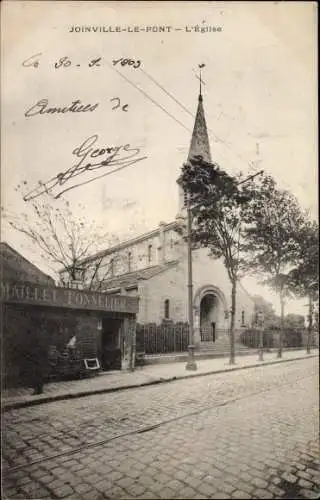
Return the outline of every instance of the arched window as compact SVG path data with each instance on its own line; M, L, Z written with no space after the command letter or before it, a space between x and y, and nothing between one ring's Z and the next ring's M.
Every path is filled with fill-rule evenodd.
M241 322L242 326L245 326L245 312L243 309L241 317Z
M152 247L151 243L148 247L148 263L151 263L152 259Z
M164 302L164 315L165 319L169 319L170 317L170 303L169 299L166 299Z
M132 254L130 251L128 254L128 272L131 272L132 268Z

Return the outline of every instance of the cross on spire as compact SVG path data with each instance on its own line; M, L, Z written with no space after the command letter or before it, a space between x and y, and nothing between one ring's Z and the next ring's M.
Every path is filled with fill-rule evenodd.
M198 65L199 69L199 76L200 84L199 97L202 97L202 83L204 83L202 79L202 74L201 70L205 67L205 63L204 65L203 63Z

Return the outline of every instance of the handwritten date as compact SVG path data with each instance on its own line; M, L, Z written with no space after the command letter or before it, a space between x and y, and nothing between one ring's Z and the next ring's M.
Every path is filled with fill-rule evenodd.
M121 58L112 60L112 66L121 65L122 67L129 66L137 70L141 65L141 60L139 60L121 57ZM63 56L53 63L53 67L56 69L72 67L80 67L81 64L74 62L67 56ZM27 67L38 68L43 54L40 52L33 55L22 62L22 67ZM90 68L100 67L104 65L102 57L96 57L83 64Z

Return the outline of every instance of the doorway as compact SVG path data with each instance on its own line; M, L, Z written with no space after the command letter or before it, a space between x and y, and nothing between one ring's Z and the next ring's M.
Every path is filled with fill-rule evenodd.
M211 326L212 342L215 342L216 338L216 324L217 323L213 322L212 321Z
M102 369L106 371L111 370L121 370L121 329L122 321L121 319L107 318L103 318L102 323L101 350L101 363Z
M210 293L203 297L200 303L200 327L201 341L208 342L215 342L216 338L216 327L217 305L217 301L216 296Z

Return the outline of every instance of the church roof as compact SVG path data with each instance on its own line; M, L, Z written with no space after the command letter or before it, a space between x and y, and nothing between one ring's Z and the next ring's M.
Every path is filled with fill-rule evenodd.
M198 100L198 104L194 126L190 145L188 157L188 161L196 156L202 156L203 160L211 164L211 158L209 142L208 134L204 111L203 104L203 98L200 93Z
M162 273L175 266L179 262L176 260L165 263L153 266L118 276L106 281L104 288L105 290L122 287L129 287L138 285L138 281L143 280L147 280L157 275Z

